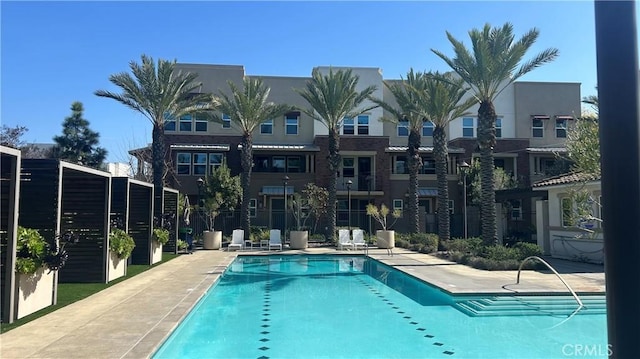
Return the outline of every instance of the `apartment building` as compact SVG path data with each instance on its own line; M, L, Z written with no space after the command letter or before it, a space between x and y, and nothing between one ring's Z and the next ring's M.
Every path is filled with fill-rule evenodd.
M499 117L496 124L498 140L495 150L495 164L518 178L520 185L527 188L553 165L554 153L564 151L566 131L574 116L580 113L580 83L567 83L516 82L505 89L494 104ZM345 119L340 138L341 167L338 173L338 202L337 225L374 229L364 210L367 202L384 203L389 207L403 209L407 198L408 178L406 163L408 132L405 123L397 125L379 120L384 116L389 117L380 107L351 119ZM284 223L284 193L300 192L307 183L312 182L325 187L331 175L326 164L328 152L328 131L324 125L312 119L301 111L292 111L279 118L267 120L258 127L253 138L254 165L251 180L251 224L273 228L282 228ZM241 134L233 125L229 116L223 113L223 123L213 123L191 114L166 123L165 139L175 176L171 177L172 185L195 200L198 196L197 180L225 162L234 175L240 173L240 147ZM449 147L448 176L453 236L462 236L462 188L457 164L463 161L469 162L476 154L477 106L470 110L471 115L453 120L448 127ZM432 125L427 122L423 128L421 149L423 162L419 177L420 219L423 230L434 232L437 191L433 150ZM240 87L245 73L243 65L177 64L179 70L197 73L202 92L229 93L228 81ZM269 100L307 109L309 104L293 89L302 89L311 77L249 76L261 78L271 89ZM377 88L374 96L394 104L394 98L384 85L385 81L400 81L396 79L384 79L380 68L350 68L359 78L360 89L373 85ZM237 214L223 214L224 220L217 220L228 229L238 225ZM521 215L531 208L531 200L523 197L518 203ZM401 217L394 228L400 232L407 223ZM469 222L469 235L474 234L474 223ZM328 72L330 67L318 67L321 72Z

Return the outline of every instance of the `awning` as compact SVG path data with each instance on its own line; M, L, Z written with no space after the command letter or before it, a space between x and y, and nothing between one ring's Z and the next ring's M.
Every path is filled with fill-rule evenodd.
M432 188L420 187L422 188L418 188L418 196L423 197L436 197L438 196L438 192L437 188Z
M559 115L554 117L557 119L562 120L574 120L574 117L573 116L563 115Z
M303 145L305 144L297 145L278 145L256 144L252 144L252 151L286 151L309 152L318 152L320 151L319 147L312 145ZM238 150L242 149L242 145L240 143L238 146Z
M283 195L283 190L284 186L263 186L261 191L260 194L263 195ZM290 195L294 193L294 186L287 186L286 189L287 195Z
M549 120L550 118L550 116L546 115L531 115L532 120Z
M229 151L230 146L225 144L171 144L169 149L176 150L206 150L225 151Z
M408 148L408 146L390 146L386 148L385 147L385 152L392 153L406 153ZM419 153L432 153L434 149L434 147L430 146L421 146L418 150ZM465 153L465 150L462 148L448 147L448 153Z

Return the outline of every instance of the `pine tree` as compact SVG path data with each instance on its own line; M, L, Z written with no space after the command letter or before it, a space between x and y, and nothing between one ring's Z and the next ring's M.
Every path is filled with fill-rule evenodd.
M99 139L99 133L92 131L89 127L89 121L83 118L83 106L81 102L74 102L71 107L72 112L71 116L67 117L62 124L63 128L62 135L53 137L56 145L53 151L55 158L82 165L94 168L100 168L105 160L107 153L106 148L98 147Z

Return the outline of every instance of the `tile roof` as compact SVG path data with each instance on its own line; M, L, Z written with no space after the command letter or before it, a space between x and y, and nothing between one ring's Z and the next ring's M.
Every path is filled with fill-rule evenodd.
M568 184L572 183L588 181L600 181L600 176L598 175L579 172L572 173L564 174L544 179L545 180L538 181L532 184L532 188L539 188L549 186Z

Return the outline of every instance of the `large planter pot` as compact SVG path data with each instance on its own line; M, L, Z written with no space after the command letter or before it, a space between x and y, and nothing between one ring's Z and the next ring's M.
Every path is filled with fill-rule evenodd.
M154 264L158 262L162 261L163 246L161 243L154 239L152 239L151 242L151 264Z
M126 274L126 268L127 260L120 258L115 252L110 252L109 259L109 263L108 280L109 282L115 279L122 277Z
M395 247L395 231L391 230L377 230L376 235L377 243L377 247L379 248L386 249L390 249Z
M293 249L306 249L308 246L308 231L290 231L290 248Z
M16 301L17 308L16 313L16 319L19 319L46 307L54 304L53 291L55 283L55 272L51 271L44 267L36 270L36 273L30 275L26 274L17 274Z
M203 249L210 250L216 249L220 249L222 242L222 231L204 231L203 234Z

